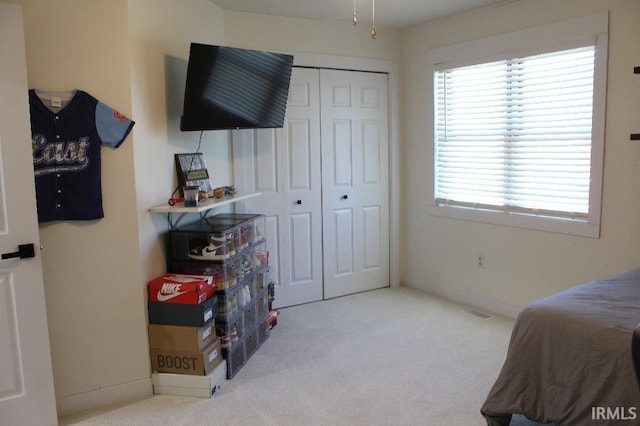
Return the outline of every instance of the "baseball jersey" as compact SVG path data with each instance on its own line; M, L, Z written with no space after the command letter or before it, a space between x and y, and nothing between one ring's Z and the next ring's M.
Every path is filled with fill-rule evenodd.
M132 120L101 102L86 92L79 90L62 93L37 91L32 89L28 91L31 120L32 144L38 219L40 223L59 220L92 220L104 217L102 202L101 173L101 145L116 148L122 144L135 124Z

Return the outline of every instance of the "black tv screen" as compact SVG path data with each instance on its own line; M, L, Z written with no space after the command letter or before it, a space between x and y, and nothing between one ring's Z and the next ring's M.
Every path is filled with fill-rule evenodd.
M180 127L184 131L256 128L274 128L283 127L293 62L293 56L284 54L228 47L191 43L186 80L183 110Z

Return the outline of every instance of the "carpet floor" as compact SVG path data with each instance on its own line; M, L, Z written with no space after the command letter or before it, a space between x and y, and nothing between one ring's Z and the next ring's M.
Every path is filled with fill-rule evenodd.
M410 288L400 287L383 289L282 309L277 325L264 343L233 379L225 382L212 398L197 398L163 395L155 395L135 402L88 411L60 419L60 425L391 425L473 426L486 424L479 410L503 363L514 320L494 315L482 316L470 308ZM515 418L523 425L531 425L524 418Z

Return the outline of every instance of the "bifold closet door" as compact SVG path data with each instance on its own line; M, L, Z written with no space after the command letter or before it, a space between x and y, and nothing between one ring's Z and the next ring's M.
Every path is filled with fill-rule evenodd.
M389 190L388 95L386 74L332 70L320 71L321 103L322 199L323 206L324 298L330 298L389 286Z
M241 192L261 192L261 196L240 203L239 209L266 214L266 235L272 273L277 284L274 307L282 307L306 303L366 290L389 286L389 230L387 74L319 69L293 68L284 128L233 131L234 176Z
M317 69L293 68L285 125L282 129L241 130L233 132L233 148L235 181L243 181L242 192L261 192L261 196L247 200L244 204L246 211L266 214L267 247L270 254L269 265L276 283L274 307L282 307L323 300L322 259L322 213L321 200L319 75Z

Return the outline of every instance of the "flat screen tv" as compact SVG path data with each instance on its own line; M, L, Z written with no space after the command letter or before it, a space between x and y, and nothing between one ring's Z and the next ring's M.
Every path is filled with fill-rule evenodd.
M180 130L187 131L257 128L274 128L283 127L294 56L255 50L191 43L186 80L183 110L180 126Z

